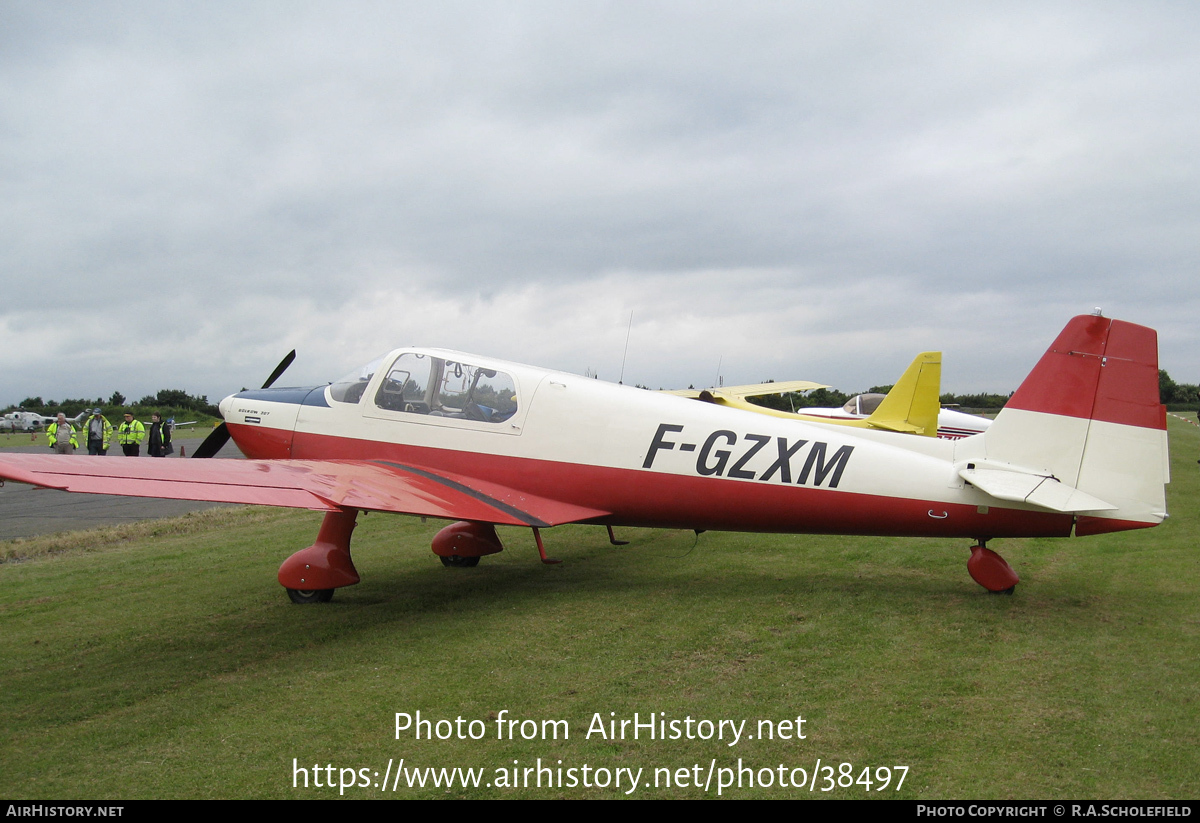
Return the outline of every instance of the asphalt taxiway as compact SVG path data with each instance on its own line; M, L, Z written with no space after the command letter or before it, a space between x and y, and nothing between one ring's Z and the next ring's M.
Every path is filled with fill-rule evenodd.
M172 517L231 504L73 493L38 488L7 481L0 489L0 540L95 528L152 519ZM0 454L20 452L50 454L44 434L39 434L37 442L27 446L16 446L0 450ZM166 458L127 458L116 445L106 456L92 459L179 459L178 453ZM231 440L214 459L243 458ZM176 450L181 444L189 453L200 444L201 439L176 439Z

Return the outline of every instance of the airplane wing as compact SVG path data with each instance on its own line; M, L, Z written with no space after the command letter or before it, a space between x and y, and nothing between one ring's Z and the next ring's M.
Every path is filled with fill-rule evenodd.
M499 484L389 461L283 460L99 460L94 457L19 454L0 456L0 478L41 487L76 492L277 506L332 512L348 508L409 514L508 525L546 527L603 516L610 513L531 495Z
M831 387L827 385L808 381L783 381L757 384L712 388L701 390L690 389L665 391L664 393L691 398L699 398L704 394L716 397L734 399L775 394L782 394L792 392L801 392Z

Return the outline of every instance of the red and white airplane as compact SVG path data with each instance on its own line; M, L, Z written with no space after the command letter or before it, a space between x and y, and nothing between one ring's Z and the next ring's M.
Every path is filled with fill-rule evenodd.
M315 543L284 561L278 579L295 602L328 601L334 589L359 582L349 549L358 511L388 511L456 520L434 539L433 549L446 565L475 565L480 557L503 550L494 525L530 526L545 561L540 529L573 522L622 526L770 532L974 538L968 567L974 579L990 591L1012 590L1018 575L984 543L999 537L1068 537L1150 527L1164 521L1168 455L1164 408L1159 404L1156 332L1147 328L1094 315L1073 318L985 433L955 441L769 417L573 375L444 350L399 348L333 384L310 388L267 388L233 394L220 404L226 422L198 452L211 454L231 435L248 460L116 460L26 455L0 455L0 478L68 491L299 507L327 512Z

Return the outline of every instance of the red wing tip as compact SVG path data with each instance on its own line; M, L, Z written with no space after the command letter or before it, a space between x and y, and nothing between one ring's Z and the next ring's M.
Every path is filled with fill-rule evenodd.
M36 487L59 490L66 490L68 486L49 482L40 474L19 469L8 464L0 464L0 484L7 482L14 482L31 485Z

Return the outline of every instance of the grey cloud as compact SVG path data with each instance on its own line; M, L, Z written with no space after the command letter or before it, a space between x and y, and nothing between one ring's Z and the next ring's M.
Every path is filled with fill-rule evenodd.
M0 337L9 346L31 334L62 342L61 357L84 335L114 350L132 338L179 349L165 361L130 352L136 380L194 379L214 394L231 381L212 361L247 370L320 324L323 335L351 335L364 293L415 306L492 294L512 315L472 314L481 347L503 339L512 358L513 322L548 325L546 317L520 315L524 288L584 301L598 289L617 287L654 344L670 349L671 312L758 348L738 355L753 380L834 362L853 386L891 381L871 360L878 339L930 349L962 345L975 370L946 374L971 386L1012 387L1016 368L1072 314L1097 304L1163 330L1164 364L1181 380L1200 370L1190 326L1197 308L1197 63L1193 43L1200 15L1175 4L1019 4L1002 7L797 3L471 3L7 4L0 36L0 234L8 274ZM642 382L669 385L692 367L663 356L646 364ZM15 393L47 370L34 351L2 388ZM804 356L779 354L771 341L793 341L800 315L805 316ZM47 299L48 283L70 295L69 311ZM587 353L562 341L560 366ZM95 381L121 377L89 362ZM553 341L540 339L536 351L556 359ZM751 335L728 321L755 322ZM587 305L563 313L587 318Z

